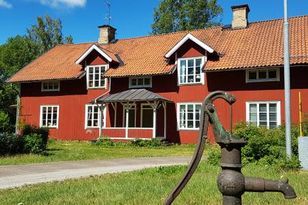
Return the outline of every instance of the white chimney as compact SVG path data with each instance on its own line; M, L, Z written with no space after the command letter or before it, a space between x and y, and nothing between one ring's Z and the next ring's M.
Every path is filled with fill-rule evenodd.
M245 5L239 5L230 7L232 8L233 15L232 24L232 29L240 29L247 28L248 24L248 14L250 10L248 4L243 4Z
M98 27L99 29L99 34L98 43L102 44L106 44L110 43L115 40L115 37L116 29L109 25L103 25Z

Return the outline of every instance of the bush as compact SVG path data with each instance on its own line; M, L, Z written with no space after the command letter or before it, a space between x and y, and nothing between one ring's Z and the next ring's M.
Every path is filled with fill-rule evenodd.
M142 147L156 147L165 146L167 145L166 142L159 139L144 140L140 139L136 139L136 140L131 141L131 145L133 146Z
M10 133L0 133L0 155L10 155L20 153L24 152L23 151L23 138L14 134Z
M99 138L95 141L95 145L108 146L114 146L117 144L110 139L111 138L105 137L101 137Z
M221 158L221 150L219 146L213 145L209 145L211 146L207 146L205 149L209 148L207 160L211 165L219 165Z
M24 152L27 153L31 153L38 154L44 152L46 149L46 143L45 143L43 138L42 135L35 133L34 133L27 135L23 136L24 144Z
M243 161L252 162L257 162L263 164L272 165L276 165L282 168L299 168L299 160L296 161L298 153L297 144L297 138L299 135L299 131L297 127L292 127L292 151L295 158L290 160L286 160L285 136L285 131L283 127L273 129L269 129L258 127L251 125L247 125L242 123L237 125L235 129L234 134L247 140L247 144L242 150Z
M36 134L41 135L42 139L42 143L45 145L45 149L46 148L48 140L49 132L48 128L39 128L35 126L27 125L26 125L23 127L22 134L24 136L32 134Z

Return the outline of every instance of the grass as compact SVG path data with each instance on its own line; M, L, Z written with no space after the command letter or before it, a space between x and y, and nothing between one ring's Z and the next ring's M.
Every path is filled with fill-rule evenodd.
M163 167L147 169L139 171L90 177L88 178L41 184L14 189L0 191L0 200L2 204L16 204L20 203L27 204L50 204L54 205L71 204L128 204L141 205L146 204L150 205L155 204L162 204L167 195L177 183L182 176L186 168L183 166L175 166L171 167ZM276 204L280 205L287 204L308 204L308 172L292 171L284 172L267 167L250 164L243 169L244 175L264 177L271 179L289 178L289 182L294 186L298 196L296 200L285 200L282 194L278 193L247 193L243 195L243 204L255 204L253 205ZM221 204L221 197L216 185L216 178L219 172L220 168L202 162L196 173L186 187L174 204Z
M0 157L0 165L14 165L19 164L40 163L61 161L80 160L89 160L104 159L121 158L144 157L151 157L174 156L191 156L194 149L194 145L178 145L155 147L139 147L131 146L127 144L116 144L116 146L100 146L89 142L79 141L51 141L48 145L48 149L46 154L42 155L32 154L23 154L11 156Z

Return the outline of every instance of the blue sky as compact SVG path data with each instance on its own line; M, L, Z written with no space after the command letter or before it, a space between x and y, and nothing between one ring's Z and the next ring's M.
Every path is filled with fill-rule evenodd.
M104 0L0 0L0 44L4 43L8 37L25 34L27 28L36 23L36 17L39 16L49 15L53 18L60 18L62 21L64 35L72 35L75 43L87 42L92 41L96 41L98 36L98 25L106 24L107 8ZM109 0L111 3L111 24L117 28L117 38L126 38L147 35L151 32L151 25L153 21L153 12L155 7L159 4L160 0ZM224 12L220 19L223 24L230 24L232 16L230 6L235 5L248 3L251 11L249 15L249 21L255 21L273 19L283 17L283 0L218 0L219 4L223 7ZM289 16L308 15L308 0L289 0Z

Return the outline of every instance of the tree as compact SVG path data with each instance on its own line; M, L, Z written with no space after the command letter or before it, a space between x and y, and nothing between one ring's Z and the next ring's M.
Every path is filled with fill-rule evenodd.
M27 29L28 37L30 39L38 45L39 45L39 50L40 54L41 54L47 51L55 46L59 44L68 43L72 43L73 39L71 35L67 37L63 37L62 30L62 22L58 19L53 19L48 16L44 16L46 17L38 17L37 20L37 25L32 25L30 29Z
M3 75L10 76L32 61L39 55L39 50L38 52L39 47L38 45L26 37L17 35L16 37L12 37L8 39L6 43L0 46L0 69L3 69Z
M154 12L154 22L152 25L152 33L155 34L167 33L185 30L190 30L204 28L220 24L214 20L222 13L222 7L217 4L217 0L162 0L159 5Z

